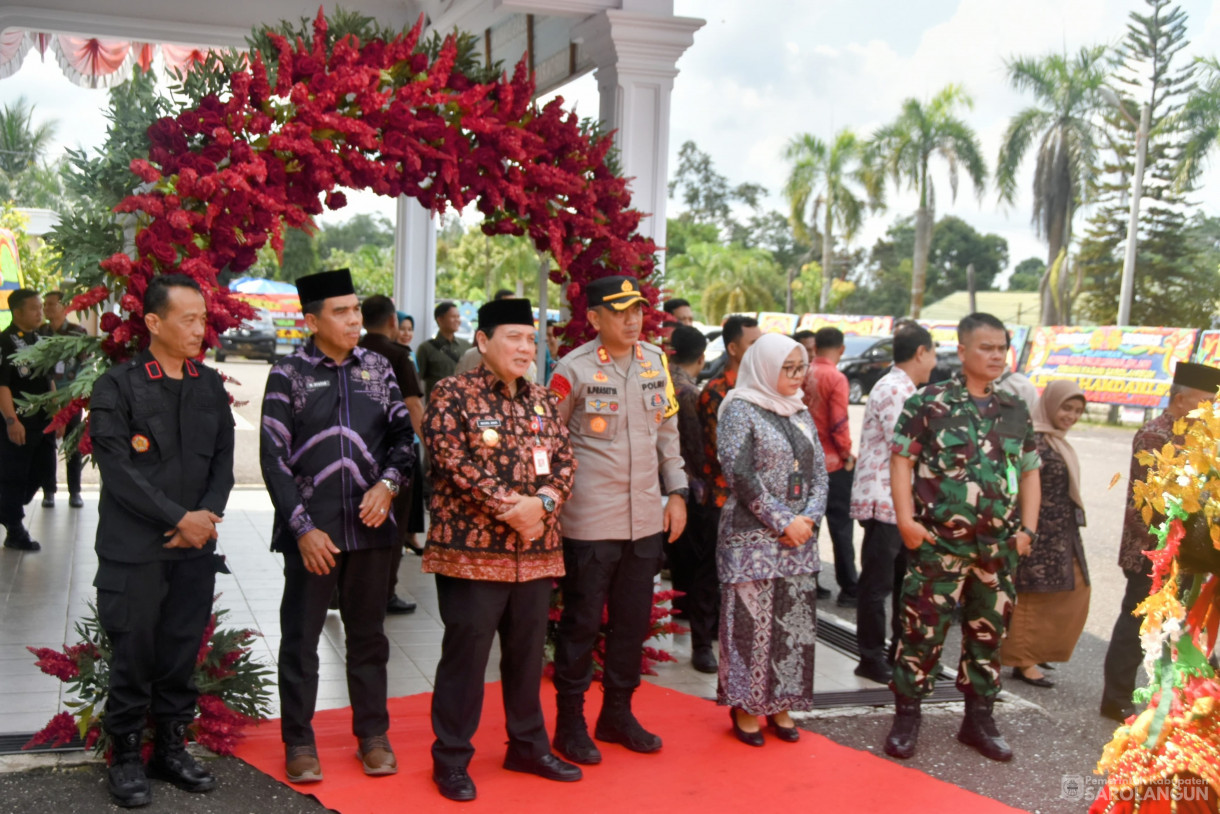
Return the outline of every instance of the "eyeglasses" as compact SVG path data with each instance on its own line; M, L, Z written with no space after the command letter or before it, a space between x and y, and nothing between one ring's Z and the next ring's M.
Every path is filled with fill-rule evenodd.
M803 378L810 367L806 364L799 364L795 365L791 364L784 364L781 369L784 374L793 379L799 378Z

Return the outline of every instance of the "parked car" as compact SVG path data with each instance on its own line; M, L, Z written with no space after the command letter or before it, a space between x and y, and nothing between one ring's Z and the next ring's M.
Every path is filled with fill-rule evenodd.
M893 336L868 336L848 335L844 337L845 351L837 366L848 379L850 403L860 403L878 381L889 369L893 362Z
M930 374L929 383L934 383L947 380L959 372L962 366L957 351L956 345L939 345L936 350L937 356L937 363Z
M721 334L721 328L705 330L705 335L709 341L705 351L705 364L698 377L698 381L701 383L711 379L723 371L728 361L728 357Z
M215 360L222 363L228 355L242 356L248 359L261 359L273 363L278 359L277 346L277 328L268 310L257 309L255 317L245 321L240 326L225 331L220 337L220 345L215 352Z

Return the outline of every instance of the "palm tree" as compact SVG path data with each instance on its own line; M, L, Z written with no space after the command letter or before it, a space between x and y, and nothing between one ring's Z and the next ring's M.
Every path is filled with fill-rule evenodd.
M1182 190L1195 188L1205 168L1205 161L1208 155L1220 142L1220 60L1214 58L1198 61L1201 69L1198 85L1177 117L1177 122L1188 136L1177 170L1175 181L1177 187Z
M853 189L853 185L861 186L868 195L870 204L877 208L880 187L865 161L864 143L848 128L837 133L833 143L829 145L809 133L798 134L790 140L782 154L792 165L783 193L790 204L790 221L797 241L813 246L812 234L818 232L819 214L823 219L821 237L823 278L819 303L820 311L828 308L831 292L834 227L838 226L849 241L860 227L865 204ZM804 220L809 209L809 221Z
M1081 48L1074 57L1053 54L1040 58L1019 58L1006 62L1011 85L1018 90L1032 92L1038 103L1017 113L1010 121L997 159L996 180L1000 200L1011 205L1017 188L1017 172L1033 141L1038 141L1034 173L1032 222L1039 237L1047 240L1047 270L1038 286L1042 296L1042 325L1069 324L1072 300L1079 291L1079 278L1069 291L1072 274L1061 273L1052 286L1050 271L1071 240L1073 216L1077 208L1093 196L1099 143L1104 136L1096 113L1103 100L1100 96L1107 80L1110 63L1106 46Z
M20 204L39 206L53 205L63 191L57 165L49 165L44 161L55 135L58 123L49 121L36 126L33 121L34 106L22 95L16 101L0 110L0 198L17 199Z
M935 190L928 171L932 155L939 155L947 162L952 199L956 198L960 171L964 170L981 198L984 191L987 171L977 134L955 114L958 107L972 108L972 100L959 85L950 84L925 104L914 98L905 99L899 118L876 132L869 150L897 187L903 183L919 192L913 260L910 315L917 319L922 311L935 204Z

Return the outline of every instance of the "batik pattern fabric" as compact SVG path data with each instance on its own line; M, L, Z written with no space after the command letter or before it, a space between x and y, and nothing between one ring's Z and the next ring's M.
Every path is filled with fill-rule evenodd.
M1160 451L1167 443L1182 443L1182 436L1175 436L1173 431L1174 419L1166 412L1148 422L1136 432L1132 444L1132 456L1127 487L1124 518L1118 563L1125 572L1147 575L1151 570L1151 563L1142 552L1156 549L1160 543L1144 521L1140 511L1134 504L1133 483L1147 481L1148 467L1141 463L1136 456L1140 452Z
M515 394L484 365L438 382L424 416L423 431L432 469L431 522L422 570L457 578L505 582L522 582L565 574L558 516L571 492L576 463L568 431L545 387L518 378ZM509 525L495 518L510 507L504 500L512 493L528 496L548 495L559 505L556 512L545 515L545 532L537 540L526 540ZM545 451L544 471L538 471L535 450Z
M736 385L736 371L731 371L712 378L705 385L699 397L698 404L699 415L703 431L705 449L704 462L702 468L702 478L707 486L706 505L712 508L723 508L729 497L729 488L718 458L718 441L719 408L728 392Z
M861 521L874 520L891 524L897 523L892 500L890 472L891 446L895 426L907 399L916 392L915 384L901 368L894 367L880 379L869 394L862 425L859 453L854 474L850 511L850 518Z
M816 636L816 575L806 574L790 577L758 580L721 587L719 686L717 696L718 703L742 709L753 715L771 715L785 711L807 711L813 709L813 694Z

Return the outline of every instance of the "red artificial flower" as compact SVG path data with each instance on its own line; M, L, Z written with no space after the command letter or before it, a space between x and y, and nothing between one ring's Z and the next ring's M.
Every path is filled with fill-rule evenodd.
M35 664L46 674L54 676L65 682L69 682L79 677L79 668L76 662L65 653L49 648L41 648L27 647L28 651L38 657Z
M23 750L46 744L58 746L71 742L79 733L76 721L71 713L64 711L55 715L44 728L34 735L22 748Z

